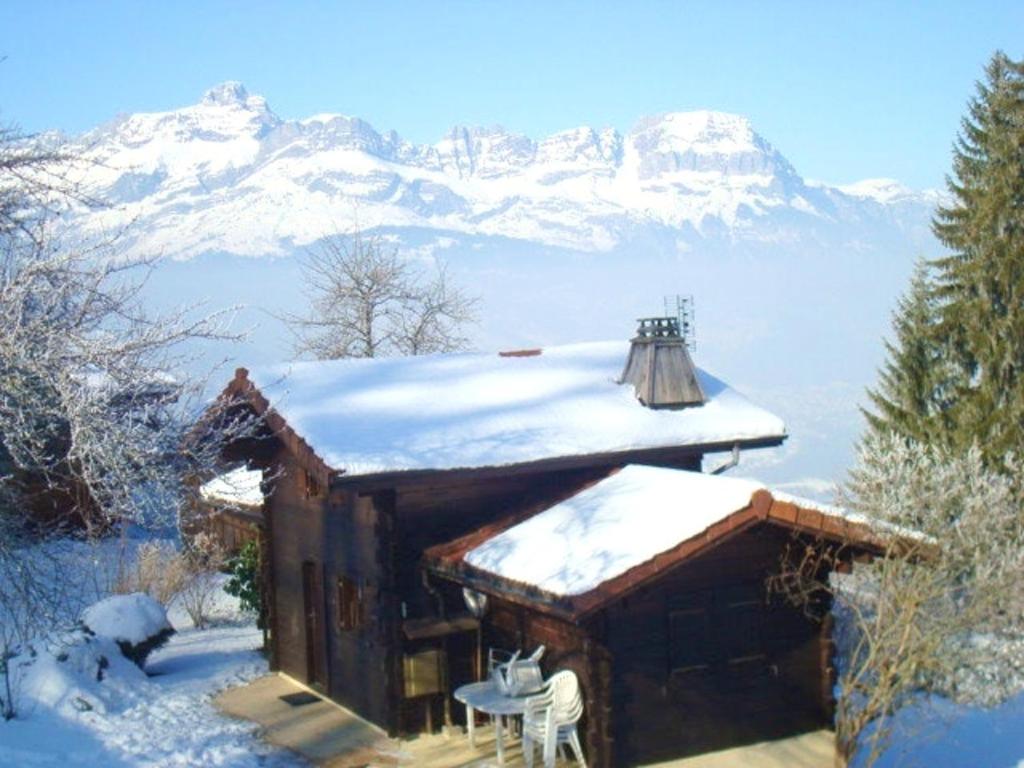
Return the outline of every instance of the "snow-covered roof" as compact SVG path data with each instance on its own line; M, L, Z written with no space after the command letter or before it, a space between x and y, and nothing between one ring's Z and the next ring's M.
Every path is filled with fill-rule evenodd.
M764 487L757 482L671 469L632 465L576 495L500 533L465 554L465 563L506 579L533 586L555 595L570 596L583 594L691 538L727 516L750 505L753 494Z
M261 470L250 470L244 465L217 476L200 486L200 495L205 500L233 505L250 506L260 506L265 502L261 487L262 475Z
M300 362L254 370L247 375L286 423L331 467L353 475L400 470L466 468L509 465L554 458L646 449L782 439L786 434L783 422L708 373L698 370L698 379L708 399L703 406L677 410L650 410L637 401L632 387L617 384L629 349L629 342L600 342L547 348L534 356L501 356L496 353Z
M663 571L704 552L730 536L753 525L767 524L851 545L851 552L884 553L886 537L919 538L917 534L863 516L850 510L774 492L755 481L642 465L629 465L571 497L545 509L526 508L507 517L505 522L429 548L424 556L428 569L473 589L499 592L503 597L576 619L658 577Z

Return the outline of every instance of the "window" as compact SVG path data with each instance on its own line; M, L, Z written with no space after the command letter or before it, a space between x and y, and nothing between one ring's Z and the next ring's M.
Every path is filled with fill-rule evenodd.
M353 579L343 576L337 579L337 595L338 627L342 630L353 630L361 627L363 620L363 609L362 604L363 590Z
M322 489L317 474L307 469L303 471L304 487L304 493L306 498L310 499L320 497Z

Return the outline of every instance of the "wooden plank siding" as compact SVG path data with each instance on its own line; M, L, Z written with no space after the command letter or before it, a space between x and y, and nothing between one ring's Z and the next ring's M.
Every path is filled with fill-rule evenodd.
M261 544L264 521L262 509L258 507L241 509L208 502L196 503L192 512L182 516L181 527L183 536L191 538L202 532L211 536L221 545L226 555L235 555L248 543L253 542Z
M448 590L443 596L424 583L423 554L427 548L482 530L516 511L540 509L572 495L581 488L606 476L613 468L601 466L506 477L489 477L485 479L459 473L439 473L428 482L400 486L395 492L397 529L394 534L396 573L395 593L405 620L412 621L445 613L452 615L465 611L460 589ZM451 690L474 680L477 665L474 637L464 635L427 642L411 641L402 637L394 646L398 652L393 673L396 679L401 676L401 656L431 647L445 649ZM404 705L399 697L394 704L401 712L397 728L402 732L417 732L425 727L424 704ZM448 707L456 722L461 720L462 707ZM441 711L432 720L441 723Z
M681 565L654 582L605 608L606 643L613 660L612 718L618 735L612 764L624 766L671 759L759 741L781 738L830 725L832 711L821 695L829 672L821 656L822 638L829 628L766 593L766 578L778 569L780 555L791 533L762 524Z
M324 506L321 499L306 499L302 491L301 467L287 451L281 451L277 463L279 468L272 492L265 502L265 517L268 528L270 582L272 586L270 612L272 647L271 666L303 682L308 682L305 650L307 646L302 575L302 564L308 561L322 566L324 559Z
M594 629L593 625L582 626L538 613L516 603L495 598L487 616L485 638L485 645L511 649L523 649L527 654L543 643L546 649L541 664L546 677L558 670L567 669L576 673L584 700L584 714L578 727L591 768L611 768L613 756L612 674L613 664L611 653L599 639L601 632Z
M393 501L385 494L324 493L315 498L306 498L307 482L299 463L286 454L278 464L283 468L268 503L272 596L272 666L310 685L318 681L310 679L307 648L323 654L314 664L324 670L321 688L326 695L393 733L398 731L393 701L401 679L395 679L398 608L393 586L394 557L387 543L392 540ZM322 584L320 609L322 638L307 638L306 602L301 575L306 563L316 568ZM341 576L354 586L361 604L358 625L342 629Z

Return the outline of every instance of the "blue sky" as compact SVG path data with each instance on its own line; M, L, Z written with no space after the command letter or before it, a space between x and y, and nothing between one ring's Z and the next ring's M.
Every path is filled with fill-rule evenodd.
M499 124L535 137L582 124L628 129L641 115L707 107L744 114L806 177L835 182L890 175L916 187L942 185L960 116L987 59L997 47L1016 57L1024 56L1024 2L519 2L207 2L4 0L0 11L0 118L32 131L55 128L78 133L123 112L163 110L196 102L207 87L229 78L243 81L251 92L263 94L278 114L289 119L327 111L359 115L382 130L393 128L411 141L434 142L454 124Z

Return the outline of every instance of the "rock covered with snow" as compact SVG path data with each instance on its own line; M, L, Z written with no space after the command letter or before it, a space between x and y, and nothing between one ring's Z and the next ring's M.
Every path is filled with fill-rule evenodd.
M146 675L139 667L124 655L114 640L80 630L53 638L44 646L31 648L13 660L17 673L16 679L22 701L16 701L24 711L28 703L42 706L68 717L85 712L105 713L131 704L146 684Z
M136 593L128 595L117 595L106 598L83 610L81 624L94 635L111 640L118 646L122 654L141 668L152 651L164 644L175 631L169 621L164 606L146 594Z
M221 714L212 701L218 692L253 680L267 673L267 662L259 652L261 632L238 612L235 600L235 620L230 625L201 631L186 629L157 654L154 663L160 674L149 676L122 655L114 641L82 630L56 634L27 646L11 661L17 716L7 723L0 719L0 767L41 766L262 766L266 768L297 768L299 758L260 739L254 724Z
M126 595L115 595L102 600L85 609L82 614L81 621L93 633L113 640L137 644L173 628L168 620L165 608L157 601L142 592Z

